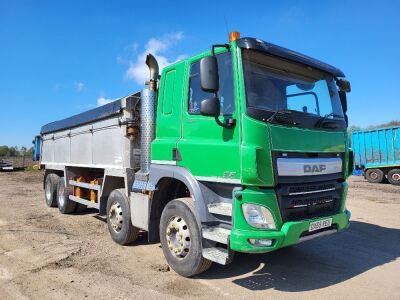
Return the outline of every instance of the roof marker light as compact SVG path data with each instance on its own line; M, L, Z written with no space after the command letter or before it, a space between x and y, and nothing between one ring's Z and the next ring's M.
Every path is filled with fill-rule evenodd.
M239 39L240 37L240 32L234 31L235 32L230 32L229 35L229 42L233 42Z

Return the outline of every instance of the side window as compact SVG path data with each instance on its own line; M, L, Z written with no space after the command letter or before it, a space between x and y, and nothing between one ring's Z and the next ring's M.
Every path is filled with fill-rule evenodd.
M163 114L166 115L171 115L173 111L174 94L175 84L175 78L176 70L174 69L167 72L165 81L163 99Z
M218 54L217 59L219 71L219 90L218 95L221 105L221 115L232 115L234 111L234 91L233 84L232 63L231 54L227 51L226 53ZM190 114L200 114L200 104L202 100L213 96L213 94L202 90L200 84L200 78L199 74L200 68L200 61L192 63L190 71L188 110Z

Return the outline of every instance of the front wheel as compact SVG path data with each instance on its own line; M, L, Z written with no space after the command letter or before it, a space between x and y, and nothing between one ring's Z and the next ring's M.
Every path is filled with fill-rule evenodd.
M186 277L190 277L203 272L210 268L212 262L206 259L202 255L202 240L199 227L196 221L194 210L194 201L190 198L183 198L173 200L166 205L161 215L160 228L160 239L164 255L168 263L173 270L179 274Z
M400 185L400 169L393 169L389 171L387 175L387 178L390 183L394 185Z

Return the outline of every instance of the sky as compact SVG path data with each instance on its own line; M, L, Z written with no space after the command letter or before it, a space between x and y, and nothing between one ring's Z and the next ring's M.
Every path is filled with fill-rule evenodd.
M400 1L214 1L209 3L194 1L36 1L0 0L0 145L30 146L33 137L39 133L42 125L79 113L140 90L148 73L143 61L147 51L155 54L161 66L165 66L176 61L209 49L212 44L227 43L229 31L240 31L242 36L255 37L311 56L340 68L351 82L352 90L348 97L349 124L364 127L400 119L399 91L400 83L400 17Z

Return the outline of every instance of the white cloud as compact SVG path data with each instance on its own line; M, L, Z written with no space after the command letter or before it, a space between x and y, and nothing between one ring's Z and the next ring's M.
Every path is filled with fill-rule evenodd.
M143 84L143 82L149 79L149 72L148 68L145 63L146 58L147 54L151 53L157 60L159 65L160 71L165 67L179 60L180 60L187 56L182 54L173 59L166 56L166 51L170 49L171 47L184 38L183 32L176 32L174 33L167 34L161 37L156 37L149 39L144 48L143 52L139 53L134 61L129 61L129 67L125 74L125 78L131 79L135 81L139 84ZM135 46L135 50L138 48Z
M101 106L112 102L115 100L111 99L108 99L104 97L99 97L97 100L97 106Z
M86 89L86 87L84 83L82 82L75 82L74 85L77 92L81 92Z

